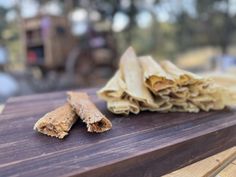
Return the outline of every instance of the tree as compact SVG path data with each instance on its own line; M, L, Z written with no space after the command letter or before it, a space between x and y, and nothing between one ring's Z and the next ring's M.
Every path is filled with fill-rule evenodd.
M178 50L182 51L189 48L193 47L196 40L197 39L193 37L197 34L196 29L196 25L195 27L196 20L190 16L189 15L187 12L183 11L181 11L178 15L177 13L175 26L176 28L176 36L175 34L176 41L176 45L178 48Z
M7 26L6 15L8 11L9 10L5 8L0 6L0 41L3 41L4 40L3 35L3 33Z
M199 21L205 25L205 34L209 41L209 44L213 45L218 46L220 47L223 54L227 53L228 46L230 45L232 36L234 32L233 28L235 27L234 21L234 17L230 14L230 7L231 5L230 0L206 0L202 1L196 1L196 7L198 15Z

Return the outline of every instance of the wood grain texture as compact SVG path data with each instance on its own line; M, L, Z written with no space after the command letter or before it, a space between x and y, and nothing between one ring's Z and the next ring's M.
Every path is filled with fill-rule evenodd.
M231 147L236 145L236 111L227 109L220 111L193 113L161 113L143 112L137 115L131 115L127 117L114 115L108 112L106 108L105 102L98 99L95 93L95 89L86 90L93 101L104 114L112 121L113 125L112 130L101 134L88 133L84 124L80 121L75 124L70 132L69 136L62 140L51 138L33 131L33 125L41 116L64 103L66 99L65 92L50 93L9 99L3 112L0 116L0 176L10 176L14 175L23 176L70 176L99 177L106 176L121 177L126 176L145 177L157 177L190 164Z
M180 169L166 175L162 176L163 177L191 177L194 173L194 177L208 177L213 176L215 177L219 170L223 168L228 165L231 161L232 157L234 157L236 154L236 147L233 147L227 150L210 157L207 158L195 163Z
M236 175L236 160L233 162L220 172L216 177L235 177Z

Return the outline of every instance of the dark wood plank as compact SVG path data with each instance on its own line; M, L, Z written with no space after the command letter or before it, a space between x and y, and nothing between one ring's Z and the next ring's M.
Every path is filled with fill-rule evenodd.
M66 98L65 92L60 92L27 96L8 100L4 114L0 116L0 176L10 176L14 175L25 176L89 176L93 177L112 176L116 177L131 176L159 176L207 157L232 146L236 144L236 111L232 109L227 109L220 111L193 113L170 113L166 114L162 113L143 112L138 115L122 116L113 115L107 111L105 103L97 98L95 93L96 89L89 89L88 92L94 102L105 115L110 118L113 124L113 130L102 134L92 134L87 132L84 124L79 121L74 125L68 137L63 140L48 137L33 131L33 126L37 119L47 112L64 103Z

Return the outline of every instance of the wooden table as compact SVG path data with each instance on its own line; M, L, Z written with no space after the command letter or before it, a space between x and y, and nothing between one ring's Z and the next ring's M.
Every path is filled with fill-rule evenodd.
M162 176L163 177L192 177L194 174L194 177L235 177L236 167L236 147L232 147L232 148L226 150L215 155L211 156L207 158L185 167L177 170L166 175Z
M159 113L143 112L137 115L131 115L127 117L114 115L107 111L105 103L97 98L94 89L88 89L87 91L95 103L104 114L111 119L114 128L110 131L102 134L95 134L87 133L85 127L81 122L77 122L72 129L69 136L63 140L59 140L55 138L51 138L33 131L33 126L37 119L49 111L64 103L66 98L65 92L60 92L12 98L8 100L2 115L0 115L0 175L5 176L15 175L24 176L76 176L76 175L93 177L94 176L133 176L137 177L146 176L160 176L217 153L235 145L236 145L236 111L227 109L222 111L202 112L197 114L183 113Z

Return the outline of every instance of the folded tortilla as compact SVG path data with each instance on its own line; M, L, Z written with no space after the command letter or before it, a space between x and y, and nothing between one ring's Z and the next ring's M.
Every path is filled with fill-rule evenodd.
M170 95L170 94L172 91L172 89L170 88L166 88L168 89L161 90L155 93L155 96L165 96Z
M122 56L120 62L120 69L122 78L125 84L122 86L121 84L122 89L131 97L136 100L142 103L141 105L143 105L146 107L150 107L150 109L154 109L156 106L155 104L152 96L148 89L145 86L143 82L143 75L142 70L136 55L132 47L129 47L126 51Z
M217 85L221 87L221 93L222 93L227 96L224 96L224 101L225 101L227 105L235 105L236 103L236 80L235 75L231 74L221 73L206 73L202 75L209 78L210 78L214 84L215 85ZM223 91L222 89L223 87Z
M196 113L200 111L200 110L197 106L190 102L187 102L187 106L177 105L173 105L173 106L170 111L171 112L187 112Z
M107 84L104 88L99 91L98 94L101 98L107 101L107 106L110 111L117 114L125 114L134 113L136 114L144 110L163 112L199 112L201 109L205 111L222 109L226 106L236 105L236 88L231 90L227 89L222 86L216 86L212 80L206 77L199 76L190 72L183 70L179 68L169 61L161 61L159 65L151 56L144 56L137 58L137 57L132 47L129 47L122 56L120 62L118 71Z
M154 93L158 92L158 91L166 89L171 87L174 85L174 81L172 77L168 74L165 71L151 56L141 56L143 57L139 57L139 60L143 70L143 76L145 85Z
M214 110L218 110L225 109L223 108L227 105L223 97L224 95L217 91L212 94L206 93L205 93L193 98L189 99L190 100L192 101L194 105L198 106L201 110L207 111Z
M211 84L213 85L209 86L208 90L208 94L215 98L216 99L218 104L223 104L227 106L236 106L236 92L232 90L222 86L215 84Z
M171 89L171 91L170 95L173 97L180 98L184 98L184 99L188 97L189 95L189 91L188 87L187 87L181 86L183 87L175 87Z
M231 89L232 88L236 88L236 78L234 74L225 73L217 72L213 72L211 73L206 73L202 74L203 77L207 77L213 80L214 82L215 83L221 86L223 86Z
M202 77L187 71L183 70L179 68L175 65L169 61L167 60L163 61L161 61L160 64L162 67L166 72L167 73L174 78L176 83L180 85L187 85L196 83L201 82L204 80Z
M87 128L88 132L96 132L98 133L106 131L111 129L112 125L112 124L109 119L106 118L97 108L94 103L90 100L88 95L84 92L69 92L67 93L68 97L68 102L76 113L82 120L83 122L87 124Z
M154 111L163 112L168 112L172 109L172 105L173 106L171 102L165 102L159 106L156 110L152 110Z
M121 83L122 85L121 74L119 70L115 73L115 74L102 89L100 89L97 93L99 97L105 100L120 99L121 99L121 98L124 93L124 91L120 85Z
M128 115L131 111L131 113L138 114L140 111L139 105L138 104L134 102L130 102L129 100L111 100L107 102L107 106L109 110L113 113L117 114L121 114Z
M197 97L200 93L201 92L198 87L194 86L192 86L192 85L188 87L189 92L189 96L190 98Z

